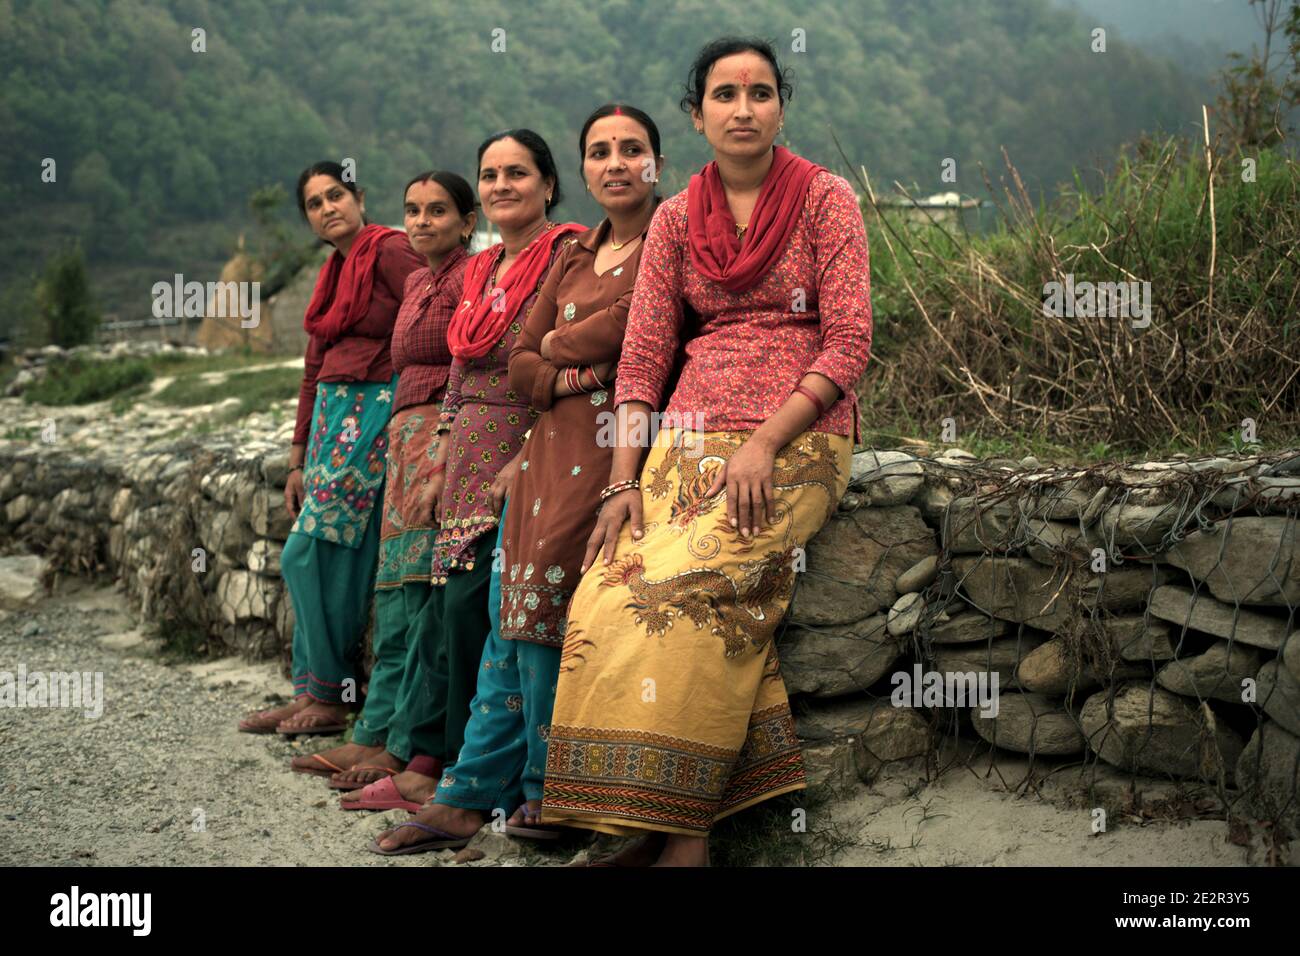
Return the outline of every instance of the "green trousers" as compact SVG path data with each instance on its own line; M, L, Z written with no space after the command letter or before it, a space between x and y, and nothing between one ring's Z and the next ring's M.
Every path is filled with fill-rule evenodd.
M360 700L357 670L361 642L365 634L378 559L379 521L373 515L358 547L351 548L292 530L281 554L281 572L293 605L295 618L292 646L292 675L295 696L307 695L318 701L336 703Z
M375 590L376 623L373 641L374 664L370 677L364 710L353 728L352 741L367 746L383 745L389 753L406 761L421 753L429 754L437 742L427 737L432 726L433 706L420 665L420 635L431 630L431 622L425 619L432 613L432 585L410 581L400 587Z
M499 535L490 532L482 534L475 543L474 570L452 572L445 584L432 586L427 611L420 617L421 625L417 635L419 668L427 707L411 724L410 736L419 742L415 755L434 757L445 764L456 759L463 745L465 728L476 687L478 669L484 645L492 626L488 605L493 553Z

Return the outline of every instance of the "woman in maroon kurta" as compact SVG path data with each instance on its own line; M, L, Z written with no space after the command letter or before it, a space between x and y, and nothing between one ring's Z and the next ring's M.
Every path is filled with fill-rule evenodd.
M394 370L388 349L408 275L424 264L403 232L365 222L364 194L337 163L322 161L305 170L297 183L300 209L318 237L335 247L320 273L304 322L309 335L285 493L286 508L297 519L280 558L281 570L294 611L293 666L294 702L288 706L254 714L239 724L245 733L332 734L345 729L344 716L359 701L356 653L366 629L378 553L378 519L373 516L382 492L387 448L387 423L392 411Z

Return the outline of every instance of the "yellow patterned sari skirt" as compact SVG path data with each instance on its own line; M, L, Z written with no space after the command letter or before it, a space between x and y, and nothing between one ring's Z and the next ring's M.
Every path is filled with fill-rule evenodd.
M831 518L849 482L851 450L849 438L808 430L776 455L773 482L777 504L767 526L748 540L732 530L726 516L726 492L704 497L718 470L739 448L750 432L687 432L666 428L658 434L641 475L645 535L634 543L629 523L621 531L614 560L607 566L600 557L582 578L572 598L549 737L542 813L544 821L622 835L657 831L702 837L718 820L761 801L805 786L802 757L772 637L791 600L807 542Z

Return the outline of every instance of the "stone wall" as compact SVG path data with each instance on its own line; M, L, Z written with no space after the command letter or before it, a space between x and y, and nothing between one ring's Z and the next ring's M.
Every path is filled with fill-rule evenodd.
M940 740L953 736L1051 762L1099 761L1133 775L1207 783L1228 804L1300 827L1300 638L1294 637L1300 596L1300 454L1233 456L1082 468L1041 467L1036 461L981 461L952 448L934 459L883 450L855 454L852 482L835 516L810 544L778 646L812 777L870 781L885 762L932 755ZM293 616L277 567L290 524L282 496L291 423L254 417L235 430L173 441L81 440L75 423L56 442L0 440L0 548L35 550L60 571L114 574L145 616L165 628L201 628L211 648L258 658L287 656ZM997 675L996 714L986 698L957 697L954 686L972 690Z

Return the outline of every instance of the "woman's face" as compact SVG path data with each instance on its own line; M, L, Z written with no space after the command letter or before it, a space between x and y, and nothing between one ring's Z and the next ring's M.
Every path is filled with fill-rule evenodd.
M544 180L529 150L515 139L508 137L491 144L485 151L480 162L478 181L479 196L486 217L501 230L523 230L544 217L547 198L554 185L549 179Z
M318 237L337 246L350 240L362 227L364 191L360 191L360 197L356 196L339 181L330 175L318 174L309 179L303 189L305 210L309 224Z
M608 212L631 211L642 207L649 202L659 173L661 161L654 156L647 131L638 121L624 115L612 115L596 120L588 130L584 154L583 172L586 185L597 202Z
M764 57L752 51L746 51L719 58L712 66L707 76L700 110L692 109L692 116L697 129L701 129L716 153L738 159L757 158L770 150L783 121L783 109L779 100L774 69Z
M462 243L462 237L473 232L476 215L473 211L462 217L450 193L436 181L412 183L407 191L404 202L405 227L413 249L426 258L444 256Z

